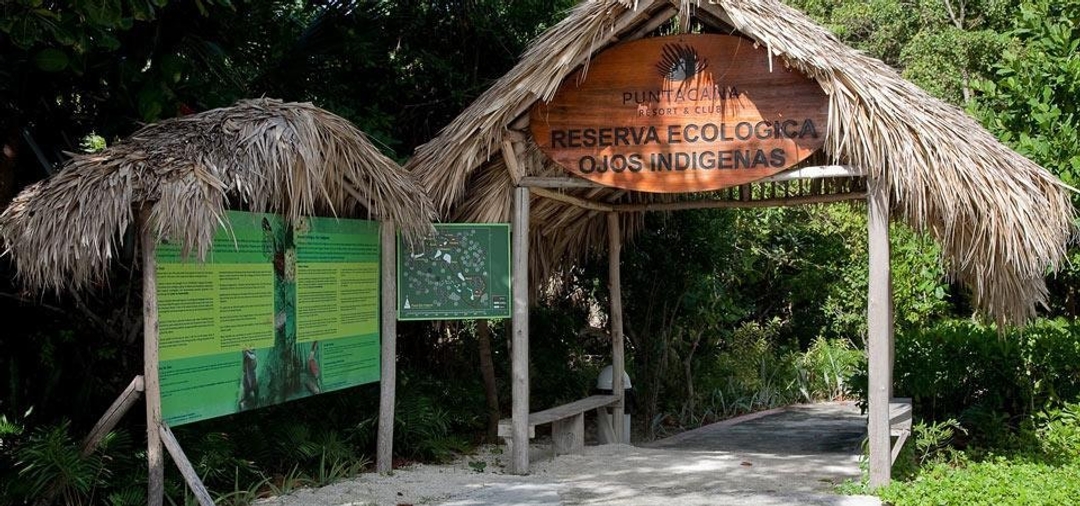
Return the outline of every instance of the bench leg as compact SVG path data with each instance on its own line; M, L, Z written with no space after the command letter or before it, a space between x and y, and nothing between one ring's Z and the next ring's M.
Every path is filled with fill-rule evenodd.
M552 435L555 454L583 453L584 445L584 413L579 413L570 417L554 421L552 427Z
M513 455L513 440L510 436L506 436L502 438L504 442L505 446L505 450L504 455L508 456ZM507 468L507 472L514 473L512 460L508 463Z

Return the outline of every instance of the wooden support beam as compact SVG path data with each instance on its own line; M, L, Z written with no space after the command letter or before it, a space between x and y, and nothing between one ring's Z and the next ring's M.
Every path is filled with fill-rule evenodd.
M200 506L214 506L214 502L205 486L189 461L168 425L163 423L159 428L160 437L166 448L177 466Z
M525 172L522 168L519 162L517 150L510 139L504 138L501 144L501 151L504 162L511 176L511 178L515 186L525 176Z
M380 401L377 443L376 469L379 474L392 472L393 444L396 392L396 307L397 303L396 270L396 231L394 222L383 221L380 230L381 256L381 350Z
M889 404L890 400L889 371L889 343L892 325L889 303L890 291L889 199L887 183L878 179L871 179L868 198L869 270L868 315L868 347L869 403L868 416L870 483L872 488L888 485L891 479L891 450Z
M514 204L512 228L513 247L512 252L512 310L513 314L511 351L512 357L512 439L515 443L511 449L511 472L517 474L527 474L529 469L529 275L528 267L530 223L530 189L518 187L514 189Z
M673 16L677 14L677 10L672 4L662 8L655 13L651 14L652 18L642 25L626 35L621 39L630 41L639 39L649 34L670 20Z
M855 177L861 177L866 175L865 171L857 167L841 165L828 165L805 167L788 171L753 182L755 183L787 182L796 180L809 179ZM611 188L580 177L562 176L527 176L522 178L515 184L535 188Z
M747 201L737 200L710 200L671 202L658 202L634 204L611 204L587 200L583 198L538 187L530 189L538 196L554 200L585 209L600 212L636 212L659 211L674 211L696 209L780 207L826 203L833 203L845 201L865 199L867 194L863 192L799 196Z
M586 179L578 177L542 176L525 176L516 184L523 186L533 188L552 188L556 189L563 188L589 188L594 189L607 187Z
M141 396L144 389L144 383L143 376L137 375L127 387L112 404L91 430L84 440L81 452L83 456L87 456L94 451L103 438L111 431L130 408Z
M519 142L524 142L528 140L530 135L527 133L527 129L528 125L526 125L525 128L519 129L508 128L504 134L504 140L509 140L516 143ZM525 116L526 118L529 116Z
M607 214L607 219L609 243L609 260L610 332L612 343L612 385L613 393L618 399L613 408L613 425L616 441L625 444L629 443L629 434L625 433L624 417L625 409L625 403L623 377L625 369L624 351L622 302L621 295L621 229L618 213L612 212Z
M812 166L786 171L779 174L756 181L754 183L776 182L788 181L802 179L814 179L848 177L862 177L867 175L867 172L858 167L842 165L828 165L824 166Z
M141 242L143 278L144 361L144 386L146 405L148 483L147 506L162 506L164 495L164 466L161 437L159 429L162 423L159 372L159 329L156 284L156 247L157 239L153 233L150 219L152 207L148 203L140 211L138 226Z
M533 188L532 192L538 196L572 205L585 209L601 212L612 212L616 210L613 205L601 203L562 193L541 188Z
M695 209L736 208L757 208L791 206L824 203L832 203L853 200L861 200L866 198L866 192L855 192L851 193L816 195L745 201L735 200L709 200L674 202L667 203L659 202L636 204L626 204L610 205L615 212L673 211Z

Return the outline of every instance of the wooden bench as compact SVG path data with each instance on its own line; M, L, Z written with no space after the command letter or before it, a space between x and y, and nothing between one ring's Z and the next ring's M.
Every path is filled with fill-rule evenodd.
M891 457L894 463L906 440L910 437L912 430L912 402L910 398L892 398L889 403L890 435L897 438L895 443L892 448Z
M535 438L535 429L536 425L552 424L552 433L553 447L555 455L571 453L582 453L584 446L584 413L591 410L608 406L618 402L618 397L611 395L594 395L583 399L545 410L529 414L528 421L528 438ZM499 422L498 433L499 437L503 438L507 446L507 453L512 453L512 436L513 432L512 419L504 419Z

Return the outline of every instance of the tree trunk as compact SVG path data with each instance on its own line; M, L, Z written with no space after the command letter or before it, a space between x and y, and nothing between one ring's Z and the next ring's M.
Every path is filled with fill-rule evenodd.
M487 320L479 320L477 328L480 364L488 410L487 437L488 441L492 443L497 442L498 423L501 416L491 349L491 331Z

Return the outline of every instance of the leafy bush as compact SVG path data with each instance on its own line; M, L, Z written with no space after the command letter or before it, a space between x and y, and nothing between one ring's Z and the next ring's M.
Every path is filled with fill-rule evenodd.
M796 364L801 394L806 401L819 400L837 400L848 395L848 380L865 359L865 354L860 350L854 348L849 341L838 339L827 339L820 337L812 342L810 348L796 360Z
M916 416L931 421L955 418L971 431L969 443L991 446L1003 444L1032 415L1047 405L1080 397L1080 326L1062 319L1038 321L1022 331L1010 330L1000 336L995 327L964 320L948 320L925 328L899 332L896 339L894 380L896 396L912 398ZM865 400L866 376L863 368L853 389Z
M1040 450L1045 458L1051 461L1080 462L1080 403L1066 403L1064 406L1047 410L1039 413L1034 417L1037 423L1036 436Z
M1013 505L1022 506L1075 504L1080 495L1080 463L1075 462L1059 466L1019 458L1013 459L999 456L980 462L964 462L957 466L951 463L938 463L930 466L911 482L896 482L878 492L884 502L896 506L920 506L930 504L976 506L1000 506Z

